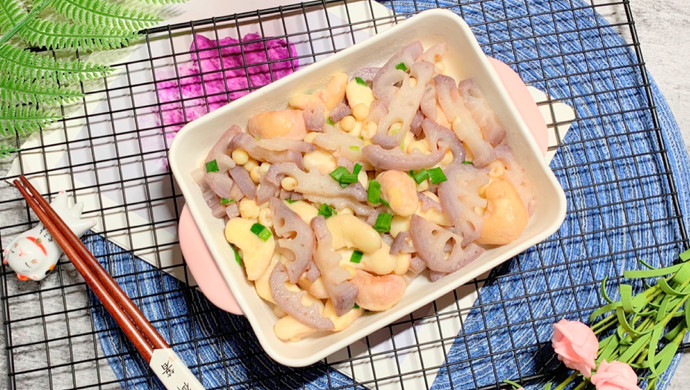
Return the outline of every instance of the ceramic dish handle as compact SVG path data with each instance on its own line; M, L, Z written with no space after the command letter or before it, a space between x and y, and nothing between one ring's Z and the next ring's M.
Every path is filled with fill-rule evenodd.
M211 255L188 209L184 206L180 215L178 231L181 250L186 260L187 265L203 294L215 305L221 309L234 314L242 315L243 313ZM547 152L548 138L547 128L544 118L523 81L509 66L493 58L488 58L507 90L510 97L526 124L543 154Z

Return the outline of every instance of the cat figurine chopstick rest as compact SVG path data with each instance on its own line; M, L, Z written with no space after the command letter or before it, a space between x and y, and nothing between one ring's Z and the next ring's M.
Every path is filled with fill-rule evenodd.
M39 281L46 277L55 267L62 251L43 224L39 222L37 226L17 236L3 252L3 263L10 266L16 273L19 280L24 281ZM76 235L80 237L87 231L95 225L94 221L81 218L84 204L80 202L69 207L66 192L60 192L54 199L51 206Z

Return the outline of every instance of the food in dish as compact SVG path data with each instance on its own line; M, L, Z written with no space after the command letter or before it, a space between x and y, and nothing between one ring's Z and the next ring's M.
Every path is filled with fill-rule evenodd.
M280 340L295 341L319 331L342 331L366 311L385 311L401 300L410 281L426 270L432 282L475 261L487 247L508 244L518 238L527 225L535 202L528 182L510 147L505 144L506 130L472 79L458 82L444 73L444 43L425 49L415 41L390 58L382 67L362 69L352 75L336 73L322 90L294 94L284 109L256 113L243 127L232 125L210 151L195 177L214 216L226 219L225 238L236 250L236 257L261 298L272 305L278 318L273 330Z

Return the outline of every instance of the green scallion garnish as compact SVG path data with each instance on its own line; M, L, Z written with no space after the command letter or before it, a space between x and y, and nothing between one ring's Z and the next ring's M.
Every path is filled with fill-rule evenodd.
M367 201L373 204L379 204L381 199L380 196L380 191L381 187L380 183L376 180L370 180L369 182L367 194Z
M336 125L335 124L331 119L330 117L326 119L327 124L328 124L332 126Z
M356 163L353 168L352 174L357 175L359 174L362 168L362 165L360 163Z
M464 164L473 164L473 162L469 160L465 160L461 163Z
M353 151L358 151L360 150L359 146L355 145L352 145L348 148Z
M357 175L362 168L360 164L356 164L353 169L353 173L350 173L345 167L341 166L337 167L334 171L332 171L329 175L340 184L342 188L346 187L350 184L358 182Z
M395 68L402 71L407 72L409 70L407 66L406 66L404 62L399 62L401 63L397 64Z
M243 267L243 263L242 258L239 254L239 250L234 246L232 244L230 245L234 253L234 257L236 262L242 267Z
M429 169L427 170L430 181L434 184L438 184L447 181L447 178L440 167L436 167L436 168Z
M353 306L353 309L358 309L361 307L359 305L355 303Z
M359 77L355 77L355 79L356 83L361 85L369 87L368 86L368 84L363 79Z
M350 184L357 183L358 179L357 180L357 175L348 173L349 174L344 175L340 178L339 182L342 188L346 187Z
M382 213L377 216L377 218L375 223L373 226L374 230L379 231L377 232L384 233L390 231L392 219L392 214L388 213Z
M346 167L341 166L339 166L329 174L333 179L339 182L343 176L349 174L349 172Z
M324 218L326 219L334 215L337 215L337 211L329 205L324 203L320 206L318 214L319 215L326 217Z
M360 263L361 260L363 256L363 253L359 251L355 250L352 254L350 260L350 262L356 263Z
M214 172L218 172L219 170L219 168L216 160L215 159L210 161L205 164L206 171L207 173Z
M416 172L412 171L409 171L409 175L414 179L417 184L420 184L429 177L429 173L426 169L422 169Z
M226 205L231 203L235 201L234 199L222 198L220 198L220 204L222 205Z
M284 200L286 201L286 202L290 204L292 204L296 202L297 202L297 200L293 200L293 199L288 198Z
M251 226L250 231L253 233L258 236L261 240L266 241L272 236L271 231L260 223L255 223Z

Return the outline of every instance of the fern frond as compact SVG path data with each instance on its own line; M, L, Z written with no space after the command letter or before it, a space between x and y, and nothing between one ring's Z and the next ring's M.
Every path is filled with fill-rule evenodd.
M20 105L18 106L4 106L0 108L0 135L7 137L15 134L26 135L39 131L43 127L60 119L60 116L51 113L45 110L34 107L36 106Z
M19 149L15 147L11 147L10 145L3 144L1 145L0 146L0 157L2 158L6 158L10 157L13 153L15 153L19 151Z
M57 22L50 20L37 20L30 21L18 34L21 38L32 46L54 50L79 48L86 51L105 50L124 47L140 37L138 33L116 29L107 29L84 25Z
M0 78L0 103L11 104L27 104L36 103L43 104L66 103L72 102L84 96L81 92L75 89L61 86L54 82L42 81L44 82Z
M20 5L18 1L14 0L0 0L0 34L4 34L12 28L19 23L19 22L27 13Z
M16 153L20 149L9 145L5 143L1 143L3 144L0 144L0 158L5 158L10 157L12 153Z
M161 19L153 15L104 0L53 0L51 6L56 12L62 16L80 24L110 29L115 28L122 30L137 31L150 26L161 21Z
M0 47L0 76L17 80L24 79L32 81L45 79L52 81L70 82L90 80L101 77L110 72L111 68L104 65L90 63L79 60L57 60L49 56L38 53L25 50L6 44Z
M6 43L29 22L35 19L38 14L54 0L36 0L33 4L33 6L29 12L20 12L10 18L8 15L8 19L10 28L5 31L3 31L0 37L0 45L4 45ZM16 0L1 0L8 4L13 2L16 7ZM9 12L16 12L16 8L14 11L8 7Z

